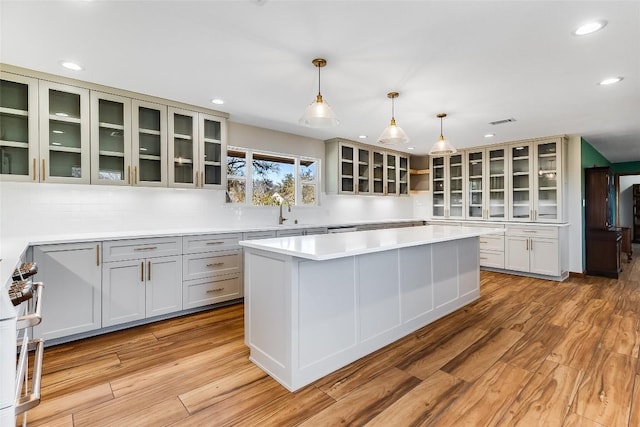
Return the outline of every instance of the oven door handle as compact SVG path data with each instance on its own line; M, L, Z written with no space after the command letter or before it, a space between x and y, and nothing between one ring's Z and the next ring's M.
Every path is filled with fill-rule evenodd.
M35 339L27 343L28 349L29 351L36 350L33 369L33 380L31 390L31 394L23 396L16 396L15 415L19 415L35 407L40 403L41 395L41 385L42 369L44 349L44 340L40 339Z
M30 327L38 325L42 321L41 310L41 306L43 283L41 282L36 282L32 284L36 289L35 303L35 307L33 313L28 314L24 316L18 317L16 325L17 330L21 330Z

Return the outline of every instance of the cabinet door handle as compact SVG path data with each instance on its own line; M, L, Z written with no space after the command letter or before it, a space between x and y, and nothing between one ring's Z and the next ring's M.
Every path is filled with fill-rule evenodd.
M533 251L533 241L530 239L529 238L530 244L530 250Z
M145 247L140 247L134 248L134 251L142 251L153 250L157 249L157 246L149 246Z
M214 263L206 264L207 267L216 267L223 266L224 264L224 262L218 262Z
M526 242L526 249L528 252L529 248L529 239L527 239Z
M205 182L205 173L203 170L201 173L201 187L204 188Z
M99 266L100 266L100 246L98 243L96 246L96 265Z
M137 166L134 166L134 173L133 177L134 181L134 184L137 185L138 181L138 170Z
M150 281L151 281L151 261L148 261L147 268L147 280Z
M140 280L142 282L144 282L144 261L141 262L140 273L141 271Z
M131 168L129 164L127 167L127 183L129 186L131 179Z
M33 160L33 180L36 181L37 167L37 161L35 157Z
M42 164L41 173L42 181L44 182L46 178L45 169L46 171L45 164L45 159L42 159Z

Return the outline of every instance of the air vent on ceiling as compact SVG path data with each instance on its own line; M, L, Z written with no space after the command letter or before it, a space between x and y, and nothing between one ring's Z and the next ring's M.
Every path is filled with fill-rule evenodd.
M489 124L493 125L497 125L514 122L517 120L514 118L509 118L505 119L489 122Z

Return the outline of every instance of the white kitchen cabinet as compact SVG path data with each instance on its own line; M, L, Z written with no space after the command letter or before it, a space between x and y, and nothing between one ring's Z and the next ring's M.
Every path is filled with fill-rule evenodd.
M223 234L216 234L183 236L183 308L188 309L241 298L243 294L242 279L242 250L238 243L241 239L242 233L227 233Z
M511 177L509 186L511 203L509 213L509 219L513 221L538 222L563 222L565 214L564 199L566 195L566 179L564 175L566 156L566 140L562 137L511 144L509 148L510 169Z
M431 162L433 197L432 202L432 217L446 219L464 219L465 213L465 201L463 188L464 180L464 176L463 153L450 156L431 157Z
M466 218L473 220L487 220L498 221L507 219L508 213L508 195L506 190L507 174L507 149L504 145L465 151L466 165L466 177L467 207Z
M34 327L34 337L47 340L95 330L101 328L101 242L88 242L84 243L58 244L38 246L33 247L33 260L38 266L38 280L45 283L45 302L42 306L42 317L47 320Z
M326 153L325 172L326 191L330 194L373 195L409 195L409 157L401 153L388 150L379 150L347 140L337 138L326 141Z
M514 226L507 226L505 241L505 269L510 270L531 273L549 276L561 276L561 265L559 231L558 227Z
M169 107L168 111L169 119L168 127L169 141L168 149L169 161L169 180L170 186L192 188L223 188L226 175L226 127L226 121L222 118L177 108Z
M91 184L128 185L133 185L133 178L131 136L131 99L126 97L93 91L90 92L91 103Z
M81 183L86 184L90 183L90 106L88 89L41 80L39 80L39 99L40 147L39 151L40 165L40 182L46 182Z
M102 272L103 294L102 323L104 327L115 325L175 312L182 310L182 272L181 239L177 237L140 239L104 242L104 263Z
M38 83L37 79L22 76L15 74L0 72L0 178L16 181L39 181L38 156Z
M131 160L133 169L132 174L132 185L151 186L167 186L167 106L133 99L132 104L132 139Z

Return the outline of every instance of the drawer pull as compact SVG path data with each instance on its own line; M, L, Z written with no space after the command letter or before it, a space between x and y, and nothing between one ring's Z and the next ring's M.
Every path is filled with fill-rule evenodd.
M212 242L207 242L206 245L216 245L222 244L226 243L223 241L214 241Z
M482 244L486 244L489 242L485 240L480 240L480 243Z
M489 258L485 257L480 257L480 260L486 260Z
M214 288L216 289L207 290L206 293L214 293L219 292L225 289L223 288Z
M134 248L134 251L142 251L155 250L159 247L155 246L150 246L146 247L142 247Z
M534 234L538 232L539 231L533 230L523 230L524 233L532 233Z
M217 263L212 263L205 265L208 267L217 267L222 266L226 263L222 262L215 262Z

